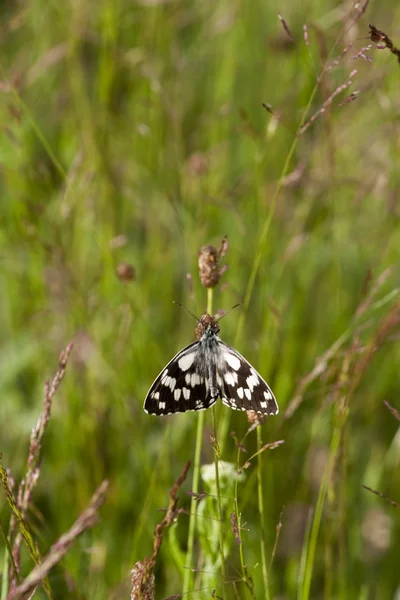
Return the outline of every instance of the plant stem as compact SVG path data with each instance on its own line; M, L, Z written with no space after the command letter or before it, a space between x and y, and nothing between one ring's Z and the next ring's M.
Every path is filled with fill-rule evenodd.
M226 569L224 552L223 545L223 519L221 497L220 489L219 472L219 454L217 436L217 430L216 409L214 405L212 408L212 416L214 433L215 441L216 446L214 454L215 468L215 476L217 495L218 517L219 542L221 561L222 570L223 576L223 590L226 579Z
M188 594L192 584L192 572L193 566L192 564L193 558L195 533L196 529L197 507L198 503L195 494L197 494L199 489L200 469L200 464L205 418L205 411L200 411L198 416L194 462L192 489L193 494L191 498L189 525L188 540L186 558L186 568L184 573L183 590L183 594ZM211 314L212 310L213 288L207 288L207 313ZM219 487L219 478L217 484Z
M337 425L332 435L329 457L320 486L317 502L310 529L308 540L305 545L304 569L301 570L299 578L298 595L299 600L308 600L310 597L310 590L317 545L317 541L321 522L323 509L328 487L328 482L332 472L336 458L337 452L339 446L341 433L341 428Z
M197 501L195 496L193 495L191 499L188 540L186 558L186 568L184 573L183 594L188 594L192 583L192 567L194 540L196 526L197 506ZM194 464L192 487L193 494L197 494L199 488L200 466L200 460L204 426L205 412L201 411L198 416Z
M265 524L264 511L263 489L262 480L262 462L263 454L260 452L257 457L257 474L258 496L258 504L260 519L260 527L261 537L260 535L261 553L262 568L265 596L266 600L270 600L269 583L265 541L265 533L264 522ZM260 451L262 447L261 428L259 425L256 430L257 432L257 450Z
M239 446L237 450L236 465L236 477L235 486L234 507L239 535L239 552L241 568L242 580L246 587L247 593L255 600L254 592L253 587L251 581L249 582L248 576L248 572L244 560L244 556L242 539L241 530L241 516L239 512L238 495L239 472L240 470L240 451ZM243 444L249 432L247 432L241 442Z

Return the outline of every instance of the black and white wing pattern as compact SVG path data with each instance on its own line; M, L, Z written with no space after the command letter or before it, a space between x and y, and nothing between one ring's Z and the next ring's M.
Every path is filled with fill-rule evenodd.
M278 413L279 411L276 400L272 391L266 382L244 357L234 349L223 342L219 341L221 357L220 366L220 378L222 382L220 394L223 403L233 409L238 410L250 410L255 412L269 415Z
M205 410L216 402L218 395L212 396L204 373L200 370L198 362L201 341L196 341L179 352L168 364L155 380L148 393L144 405L145 412L155 415L167 415L179 412Z
M221 397L223 403L233 409L246 411L248 410L267 415L278 413L278 405L269 386L245 358L219 338L219 325L213 316L206 314L199 319L196 331L198 340L185 348L170 361L153 383L145 399L144 409L147 413L155 415L167 415L181 412L203 410L209 408Z

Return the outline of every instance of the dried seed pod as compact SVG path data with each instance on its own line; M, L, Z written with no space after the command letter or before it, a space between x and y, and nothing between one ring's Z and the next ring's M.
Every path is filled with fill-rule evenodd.
M228 247L226 235L222 241L220 250L217 250L213 245L206 245L202 247L199 253L198 263L199 269L199 274L202 285L207 288L215 287L218 283L222 274L226 271L226 267L219 268L219 260L226 254Z
M146 560L136 562L133 569L131 571L131 582L132 586L131 593L131 600L154 600L155 594L155 580L154 575L151 571L151 566L150 561Z
M247 412L246 410L248 420L249 422L250 423L256 427L264 423L265 419L264 415L258 413L254 411L248 410Z
M122 281L126 282L127 281L131 281L135 280L136 276L136 273L134 268L132 264L126 263L121 263L117 266L116 271L117 277Z
M201 248L198 261L200 279L203 286L207 288L215 287L219 283L220 275L218 265L218 259L219 257L217 249L211 245L206 245Z
M230 516L231 529L236 541L237 545L241 545L241 541L239 527L236 513L232 512Z

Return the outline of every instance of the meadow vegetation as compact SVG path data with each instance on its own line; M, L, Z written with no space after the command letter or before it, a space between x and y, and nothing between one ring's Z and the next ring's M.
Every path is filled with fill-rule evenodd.
M1 3L0 136L0 452L2 456L0 499L0 598L72 598L94 600L131 598L318 599L392 599L400 595L400 409L399 288L400 228L400 63L400 5L393 0L384 3L288 2L121 0L54 2ZM158 418L143 413L143 401L154 378L175 353L193 340L194 320L172 302L181 302L197 315L238 307L221 321L221 337L248 358L273 389L281 411L260 425L218 403L216 410ZM199 283L198 250L207 243L219 248L226 235L225 272L211 294Z

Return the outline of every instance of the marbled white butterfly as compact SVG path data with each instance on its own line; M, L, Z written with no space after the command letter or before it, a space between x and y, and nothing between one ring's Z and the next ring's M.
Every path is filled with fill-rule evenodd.
M145 412L155 415L165 415L181 412L203 410L212 406L219 397L226 406L237 410L249 410L268 415L278 413L278 404L269 386L243 356L222 341L218 335L220 330L217 320L208 313L199 318L196 330L197 340L179 352L167 365L153 383L145 399L144 408Z

